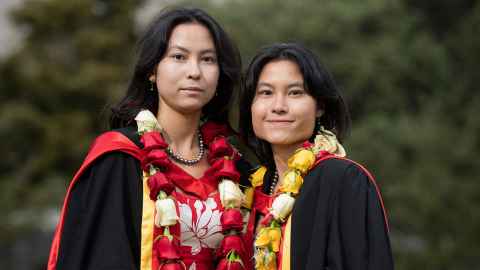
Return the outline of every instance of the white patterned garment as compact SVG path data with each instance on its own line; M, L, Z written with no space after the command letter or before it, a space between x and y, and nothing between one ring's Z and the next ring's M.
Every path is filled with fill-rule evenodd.
M179 209L180 227L181 230L180 239L182 246L190 246L192 255L198 254L202 248L217 248L220 244L223 237L221 230L221 224L220 220L222 212L220 202L213 198L209 198L205 201L191 198L182 198L185 200L178 200ZM191 264L190 269L195 269L195 264Z

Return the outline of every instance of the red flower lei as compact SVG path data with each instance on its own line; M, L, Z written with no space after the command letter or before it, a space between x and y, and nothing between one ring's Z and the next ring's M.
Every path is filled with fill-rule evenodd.
M141 162L141 169L148 174L147 184L150 189L149 198L154 201L164 199L172 193L175 188L175 176L168 173L173 164L164 150L169 147L158 130L142 133L140 140L143 144L146 153ZM200 131L209 150L207 158L213 170L212 175L217 183L225 179L231 180L238 184L240 175L235 166L235 160L239 159L239 154L228 142L227 137L232 132L227 126L208 121L201 127ZM225 210L222 215L221 219L222 231L225 235L219 248L216 252L219 262L217 266L217 270L238 269L244 269L244 262L248 260L244 242L240 236L243 228L243 218L239 208L224 206ZM185 265L178 251L179 240L170 234L169 226L161 226L156 225L160 233L155 238L153 247L154 253L160 264L159 270L164 269L184 269Z

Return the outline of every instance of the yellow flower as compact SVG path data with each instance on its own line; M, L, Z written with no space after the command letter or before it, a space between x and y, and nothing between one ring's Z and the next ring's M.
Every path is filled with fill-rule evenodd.
M263 228L261 228L257 235L256 239L255 240L255 246L258 247L265 247L269 245L270 241L269 234L268 232L269 228L265 227Z
M257 169L254 173L250 175L250 180L253 187L257 187L262 185L263 183L264 176L267 170L266 167L262 166L261 167Z
M254 188L250 187L244 190L244 199L242 202L242 206L248 209L251 209L253 202L254 192Z
M293 170L289 170L284 176L283 181L278 189L282 192L289 192L295 195L298 194L301 187L303 183L303 178L297 171Z
M288 167L292 169L295 169L301 172L302 175L308 172L309 169L313 166L315 161L315 157L314 153L310 150L305 149L301 149L297 151L288 159Z
M276 254L272 252L268 252L265 256L264 260L265 270L275 270L277 269L276 264Z
M263 227L265 228L261 228L256 238L255 242L255 246L258 247L267 247L274 251L274 252L278 252L280 250L281 232L281 227Z
M264 264L263 264L265 260L265 249L261 248L262 249L256 249L254 256L255 264L255 269L265 269Z
M275 227L273 228L269 228L268 235L270 239L271 245L272 250L275 252L279 252L280 248L281 236L281 228L279 227Z
M271 252L267 249L261 248L263 249L257 249L255 253L254 260L255 258L255 269L258 270L277 270L276 265L276 254Z

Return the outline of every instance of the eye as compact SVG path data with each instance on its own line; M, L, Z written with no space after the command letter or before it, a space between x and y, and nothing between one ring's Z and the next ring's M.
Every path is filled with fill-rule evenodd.
M180 53L173 53L170 57L174 59L174 60L181 61L185 60L186 58L186 56Z
M256 95L261 96L268 96L273 94L273 91L270 89L259 89L256 94Z
M207 63L216 63L217 61L216 57L212 56L204 56L203 58L202 56L202 61L206 62Z
M305 92L304 90L299 88L300 89L293 89L288 92L289 95L292 96L299 96L304 94Z

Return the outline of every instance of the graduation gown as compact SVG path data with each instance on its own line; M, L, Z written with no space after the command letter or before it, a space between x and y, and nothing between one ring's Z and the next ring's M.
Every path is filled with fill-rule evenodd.
M59 223L53 241L48 266L49 270L71 270L104 269L127 270L139 269L141 259L143 190L142 175L139 159L142 153L140 139L134 127L129 127L102 134L93 144L86 159L72 181L66 196ZM243 159L236 164L239 171L243 172L241 179L245 183L249 166Z
M142 174L138 157L141 145L134 128L125 128L104 134L97 139L92 146L86 159L72 181L66 196L60 219L51 249L48 269L67 269L71 270L80 269L138 269L140 257L140 236L142 216ZM125 150L126 146L130 148L130 152ZM115 141L114 136L118 136L119 140Z
M373 178L366 169L351 161L343 158L330 157L318 163L304 178L304 183L296 200L289 222L283 230L290 234L290 243L282 243L282 260L279 265L283 265L282 269L304 270L390 270L394 268L389 236L387 219L380 193ZM272 177L270 172L266 177L263 191L266 192Z

